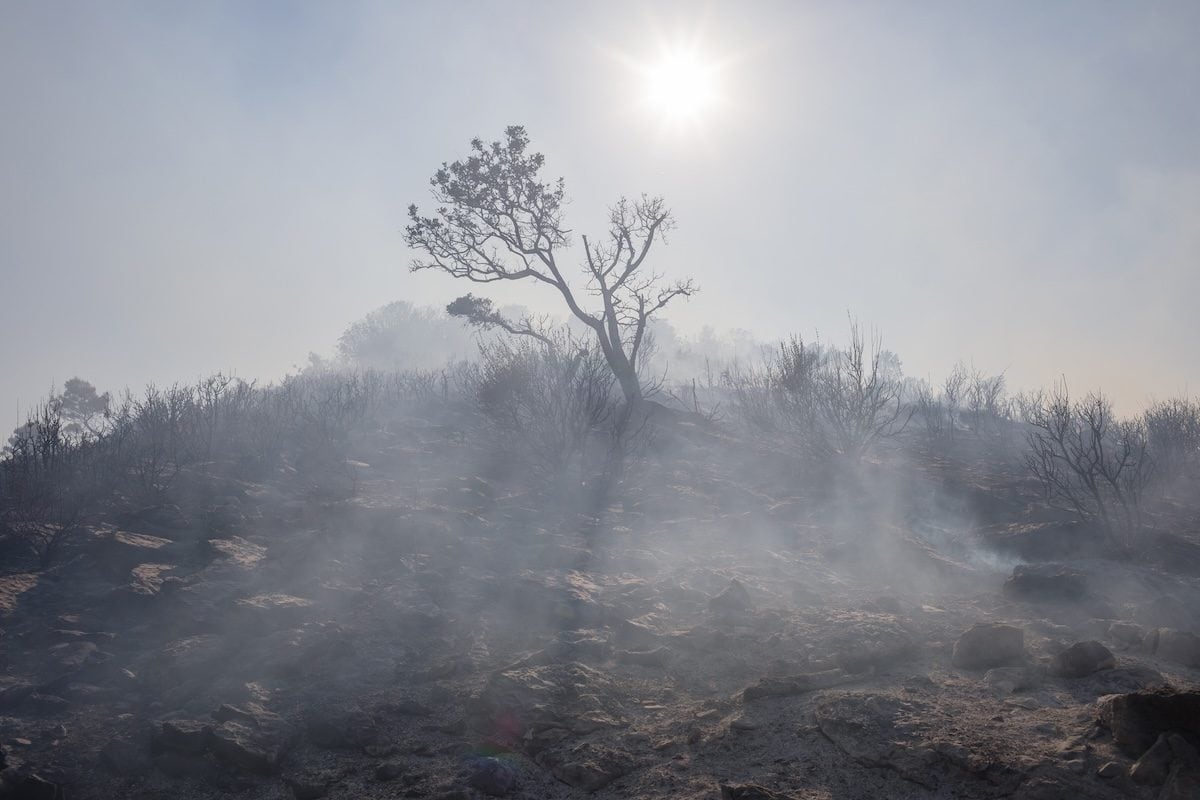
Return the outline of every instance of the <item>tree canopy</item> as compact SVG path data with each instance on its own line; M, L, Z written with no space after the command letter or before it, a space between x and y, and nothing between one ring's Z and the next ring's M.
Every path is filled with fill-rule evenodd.
M469 157L441 166L431 180L434 198L439 205L431 216L422 216L415 204L410 207L405 241L419 253L412 270L434 269L477 283L526 280L545 284L556 289L573 315L593 331L608 364L630 403L643 399L637 367L645 345L648 320L674 300L694 294L697 288L690 279L668 282L645 266L651 248L675 223L662 198L643 195L636 201L622 198L608 210L607 230L598 238L581 237L583 251L574 271L584 276L577 286L568 277L572 239L561 214L566 191L563 179L543 180L544 155L529 150L529 139L523 126L507 127L504 140L487 144L475 138ZM497 326L514 333L540 336L530 319L511 321L502 317L487 300L468 295L450 304L448 310L482 326Z

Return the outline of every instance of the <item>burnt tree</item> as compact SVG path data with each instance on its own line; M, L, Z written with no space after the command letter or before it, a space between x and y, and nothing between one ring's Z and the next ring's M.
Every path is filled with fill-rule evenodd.
M665 283L661 274L646 269L646 259L654 243L673 227L673 219L662 198L644 196L633 201L623 198L609 209L608 230L598 239L582 238L581 285L574 287L567 277L572 233L563 224L564 183L561 178L547 182L540 176L545 156L529 151L529 140L523 126L507 127L504 141L487 144L475 138L468 158L442 165L430 181L438 208L432 216L421 216L416 205L410 206L406 242L420 254L411 266L413 270L435 269L477 283L529 280L555 288L573 315L595 333L601 350L628 403L637 404L644 398L637 368L645 346L648 320L675 299L692 295L697 289L691 280ZM449 311L479 325L495 327L545 340L532 320L505 320L488 302L469 295L450 304Z

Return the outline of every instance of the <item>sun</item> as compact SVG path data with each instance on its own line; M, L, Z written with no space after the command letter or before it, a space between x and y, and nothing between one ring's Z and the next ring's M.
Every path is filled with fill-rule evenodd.
M656 60L642 67L644 104L652 112L658 114L662 122L669 127L696 126L719 101L718 69L714 62L709 61L695 47L675 47L662 50Z

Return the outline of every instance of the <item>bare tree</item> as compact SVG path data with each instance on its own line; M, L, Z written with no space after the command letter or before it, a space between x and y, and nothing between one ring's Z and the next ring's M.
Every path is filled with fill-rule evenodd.
M1122 421L1115 418L1110 402L1101 393L1090 393L1079 401L1072 401L1064 380L1030 412L1026 463L1032 473L1041 483L1049 500L1062 502L1084 520L1095 522L1115 541L1133 535L1141 524L1141 498L1154 470L1148 452L1145 423L1141 420Z
M977 436L984 437L1001 433L1008 416L1008 408L1005 401L1006 381L1004 373L989 376L980 370L973 368L969 375L966 390L967 409L969 410L972 427Z
M1187 398L1175 398L1156 402L1143 414L1149 446L1154 458L1163 491L1172 488L1181 480L1195 480L1200 474L1200 401Z
M949 437L953 439L958 421L969 376L965 366L959 361L944 381L942 394L947 414L947 430Z
M605 359L629 404L638 404L644 397L637 371L649 319L675 299L692 295L697 289L691 280L665 283L660 274L645 269L646 259L654 243L674 224L662 198L643 196L634 202L623 198L610 209L607 232L596 241L582 236L584 286L578 289L567 280L564 260L571 243L570 230L563 225L564 180L544 181L540 176L545 156L528 151L529 139L523 126L507 127L504 140L485 145L481 139L472 140L470 157L442 166L431 179L434 198L440 205L432 217L421 216L416 205L410 206L406 242L423 255L414 260L412 270L436 269L477 283L530 280L546 284L558 291L573 315L593 330ZM487 304L465 299L456 302L460 313L480 325L498 325L513 332L534 336L537 329L527 321L508 322ZM599 309L585 309L584 293L597 299Z
M902 384L898 369L885 367L881 336L873 334L869 348L857 322L850 320L850 340L847 349L831 353L817 381L818 405L826 424L831 447L837 452L856 460L864 455L876 441L899 435L914 415L912 409L905 411L902 400Z

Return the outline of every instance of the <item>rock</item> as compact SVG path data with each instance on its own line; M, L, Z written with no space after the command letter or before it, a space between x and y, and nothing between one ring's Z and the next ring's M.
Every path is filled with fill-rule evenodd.
M1108 636L1113 640L1128 647L1140 647L1145 639L1146 631L1142 626L1132 623L1118 621L1110 624L1108 628Z
M842 670L835 669L818 672L800 674L782 678L763 678L758 683L743 690L742 699L747 702L767 697L789 696L831 687L850 682L855 679Z
M149 755L144 749L127 740L113 739L106 743L99 753L99 762L102 768L115 775L122 776L133 776L145 774L152 766Z
M732 579L727 587L708 601L708 608L715 613L722 614L739 614L753 611L754 605L749 593L741 582L736 579Z
M493 757L485 757L472 760L470 767L470 773L468 779L468 785L490 796L497 797L505 796L515 789L518 781L517 771L510 764Z
M375 742L381 737L381 731L373 718L361 710L352 708L331 708L313 710L306 721L306 732L309 739L314 745L327 749L344 749L357 750Z
M1121 765L1110 760L1097 769L1097 775L1103 779L1110 780L1117 778L1123 772Z
M651 667L661 668L668 665L672 658L672 651L667 646L660 646L650 650L621 650L616 652L616 657L619 662Z
M1138 758L1154 744L1160 734L1174 730L1200 737L1200 690L1183 690L1171 688L1104 696L1097 702L1097 719L1112 733L1114 744L1129 757Z
M98 569L110 578L119 579L126 577L133 568L140 564L162 561L162 554L168 552L172 543L169 539L121 530L116 530L97 539L88 549L89 563L95 564Z
M275 771L288 742L276 731L265 731L245 722L227 721L209 729L208 748L219 760L230 766L248 772L260 774L270 774Z
M1176 761L1169 772L1167 779L1159 795L1157 800L1194 800L1200 796L1200 769L1181 761Z
M1147 650L1160 657L1187 667L1200 668L1200 637L1192 633L1166 628L1159 628L1152 632L1145 641Z
M616 625L616 639L630 649L651 649L661 644L661 636L648 625L635 620L623 619Z
M1142 784L1159 785L1165 781L1173 759L1173 754L1166 735L1162 733L1155 742L1130 768L1129 776L1136 783Z
M1019 628L999 623L976 623L959 637L953 648L952 663L959 668L968 669L987 669L1022 660L1025 656L1023 631Z
M1030 689L1036 689L1040 684L1040 678L1035 670L1024 667L1001 667L988 670L984 677L984 682L1004 695Z
M1161 673L1148 667L1137 665L1130 665L1100 671L1081 679L1081 688L1085 688L1096 697L1107 695L1134 692L1146 689L1155 689L1164 686L1166 682Z
M573 787L586 792L591 792L601 789L637 768L637 761L627 752L598 743L584 742L565 751L548 751L539 755L536 760L541 765L549 769L556 778Z
M161 723L160 729L153 742L153 748L160 752L172 752L185 755L199 755L207 752L209 724L194 720L168 720Z
M1101 670L1114 668L1116 664L1115 656L1109 650L1097 641L1076 642L1062 652L1053 657L1049 666L1049 673L1058 677L1079 678Z
M1016 566L1002 588L1004 593L1014 599L1032 602L1077 602L1084 599L1087 594L1086 582L1082 573L1058 564L1022 564Z

